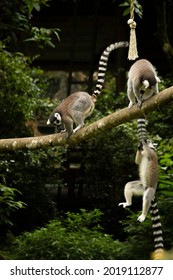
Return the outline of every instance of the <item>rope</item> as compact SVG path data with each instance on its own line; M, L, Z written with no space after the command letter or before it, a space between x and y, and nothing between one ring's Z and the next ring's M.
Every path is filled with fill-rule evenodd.
M135 8L134 4L134 0L131 0L130 11L130 18L127 23L130 27L130 39L129 46L128 59L131 60L136 60L134 59L138 58L137 46L136 37L136 31L135 33L136 26L136 22L134 20L134 8Z

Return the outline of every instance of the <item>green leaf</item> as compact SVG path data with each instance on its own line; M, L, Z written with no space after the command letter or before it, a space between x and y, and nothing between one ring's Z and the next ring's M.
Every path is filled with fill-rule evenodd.
M128 8L124 10L123 15L124 16L128 15L129 13L130 15L130 8Z
M121 4L119 4L120 7L124 7L130 6L129 2L125 2ZM129 8L130 8L131 7L129 7Z
M173 192L169 191L163 191L163 190L160 192L166 196L171 197L173 197Z

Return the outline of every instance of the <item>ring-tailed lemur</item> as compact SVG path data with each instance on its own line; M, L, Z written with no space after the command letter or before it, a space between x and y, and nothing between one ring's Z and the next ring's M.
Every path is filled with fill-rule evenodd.
M162 258L164 246L163 241L163 235L162 226L160 218L159 211L155 197L155 195L151 202L150 209L152 224L153 233L154 243L154 249L153 258L156 259L160 259ZM145 140L146 141L148 137L147 136L147 131L146 126L148 123L147 119L141 118L137 120L138 126L137 125L138 131L138 135L139 141Z
M124 207L128 206L132 204L132 199L133 195L138 195L143 196L143 200L142 213L138 218L139 221L142 222L144 221L150 207L154 240L154 245L155 251L153 255L155 259L159 259L163 253L163 247L164 249L163 240L163 235L159 212L155 198L155 192L157 187L158 175L158 167L157 156L154 147L150 141L149 141L147 136L146 121L143 117L142 119L138 119L138 136L140 143L137 153L136 158L136 163L139 164L140 174L140 180L129 182L125 185L124 192L125 197L127 202L118 203Z
M141 108L142 104L143 101L149 98L153 95L157 93L158 93L158 82L160 82L160 80L153 65L147 60L145 59L139 59L132 65L130 69L128 74L127 91L128 97L130 102L128 106L130 108L135 104L137 99L138 107Z
M125 197L126 201L118 204L124 206L122 207L130 206L132 203L132 197L135 196L142 196L143 198L142 208L142 212L140 216L138 217L138 221L142 222L144 221L146 217L151 204L151 202L154 197L157 186L158 178L158 165L157 156L153 145L151 141L148 141L142 140L139 145L136 153L135 162L139 167L139 180L135 181L129 182L125 185L124 192Z
M61 132L67 132L69 137L73 133L74 133L80 129L84 124L85 118L91 115L94 109L94 104L98 95L99 95L102 89L106 70L109 56L112 51L116 49L128 46L128 42L116 42L116 43L109 45L103 52L100 58L98 70L98 78L97 82L96 87L93 94L91 95L86 92L76 92L68 96L61 104L56 107L50 115L48 119L47 124L52 124L59 125L63 123L65 129ZM75 123L77 128L73 129L74 123Z

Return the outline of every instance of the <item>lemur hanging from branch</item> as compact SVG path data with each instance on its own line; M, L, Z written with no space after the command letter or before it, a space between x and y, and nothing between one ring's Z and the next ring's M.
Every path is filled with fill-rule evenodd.
M145 119L138 119L138 131L140 142L136 153L135 162L139 167L139 180L135 181L129 182L125 185L124 192L126 202L118 203L124 207L130 206L132 203L132 197L135 195L139 195L143 196L143 200L142 213L138 218L139 221L142 222L144 221L147 215L149 208L154 197L157 186L158 180L158 164L157 155L154 147L151 141L147 139L147 133L145 129L144 123Z
M139 180L128 182L125 186L124 190L124 194L126 201L119 203L119 207L120 206L126 207L132 205L132 196L143 196L142 209L142 214L138 217L138 221L143 222L145 219L150 208L152 219L152 223L154 240L155 254L156 257L156 252L159 253L163 252L164 245L163 244L163 236L161 223L156 201L155 198L155 194L158 182L158 161L157 156L154 145L152 143L147 137L146 123L146 119L140 118L142 119L138 119L138 135L140 143L137 150L135 161L138 166L139 164Z

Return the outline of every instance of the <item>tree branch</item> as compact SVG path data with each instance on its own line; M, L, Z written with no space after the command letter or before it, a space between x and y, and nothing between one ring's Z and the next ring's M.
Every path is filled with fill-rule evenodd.
M144 102L142 108L140 109L135 106L130 109L129 108L125 108L116 112L97 121L83 128L73 135L68 139L66 139L66 135L60 133L46 136L32 137L25 138L3 139L0 140L0 151L7 151L27 149L36 149L54 146L61 145L67 145L71 147L77 146L80 142L85 141L97 135L113 128L126 122L145 116L150 112L158 110L161 107L168 104L173 101L173 86L168 88L149 99Z

